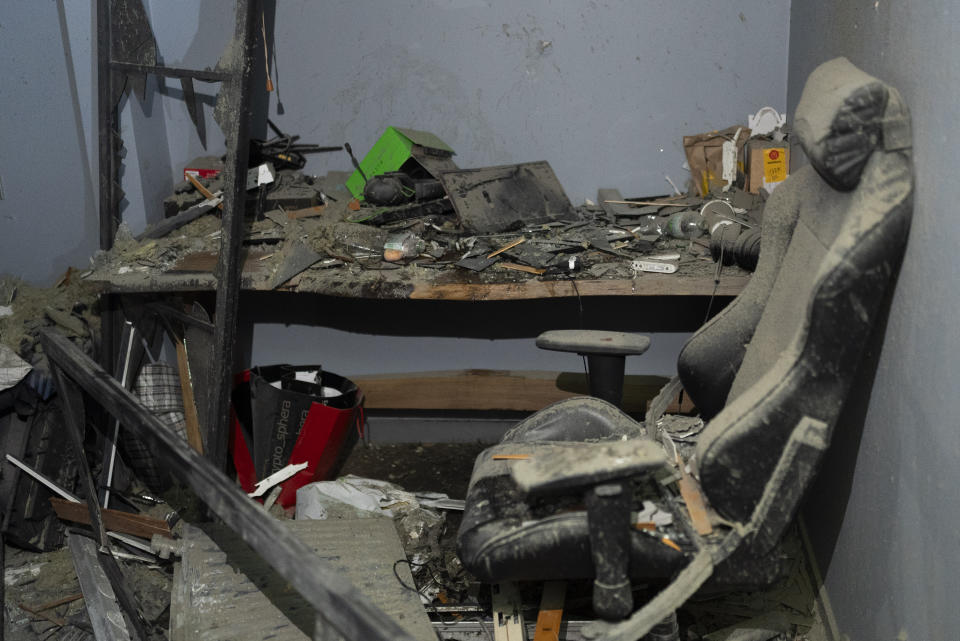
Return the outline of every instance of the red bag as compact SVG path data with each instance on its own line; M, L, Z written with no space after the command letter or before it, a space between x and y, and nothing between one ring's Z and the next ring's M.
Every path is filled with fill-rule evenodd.
M285 508L295 505L297 489L313 481L333 479L361 435L363 426L362 393L352 381L315 366L274 365L246 370L237 376L232 394L232 429L230 447L240 483L246 492L254 492L256 483L289 464L308 463L307 467L283 483L277 502Z

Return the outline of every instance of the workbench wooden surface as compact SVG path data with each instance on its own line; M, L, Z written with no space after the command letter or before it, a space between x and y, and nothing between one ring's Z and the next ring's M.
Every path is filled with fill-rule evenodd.
M276 288L269 287L256 271L244 271L242 289L250 291L284 291L354 298L468 301L545 299L583 296L674 296L683 297L736 296L748 282L750 274L735 267L725 267L717 284L712 269L705 270L701 264L696 271L683 264L675 274L638 273L635 279L606 279L546 280L493 268L480 274L453 267L439 269L411 266L386 270L360 270L353 266L325 269L309 269ZM89 276L89 280L102 283L110 293L165 293L216 290L216 280L212 273L161 272L151 271L109 274L101 270Z

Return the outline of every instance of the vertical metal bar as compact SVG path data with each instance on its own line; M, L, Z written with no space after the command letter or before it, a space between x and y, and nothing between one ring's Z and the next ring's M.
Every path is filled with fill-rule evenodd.
M96 7L97 92L98 148L99 226L99 246L103 251L112 248L118 224L118 216L116 196L116 169L117 165L115 133L117 129L117 105L114 101L112 81L114 75L110 65L112 58L112 39L111 0L97 0ZM105 295L102 301L103 305L101 329L100 362L104 367L111 368L115 361L117 338L117 319L111 295Z
M214 392L211 396L211 410L208 415L212 421L208 428L210 458L217 469L225 470L229 424L229 408L234 359L234 344L238 319L237 312L240 292L242 227L246 197L246 173L248 161L251 58L255 9L260 4L254 0L237 0L236 12L235 45L236 53L231 63L231 77L224 87L226 105L231 114L225 133L227 148L223 187L224 204L220 250L217 271L217 290L215 312L214 370L213 374Z
M116 106L113 102L112 81L113 74L110 67L112 34L111 29L110 0L97 0L96 10L97 32L97 94L98 116L98 140L99 212L100 226L99 233L100 249L107 250L112 247L117 225L115 209L114 188L115 175L114 140Z
M130 321L125 321L122 331L120 358L114 373L119 375L120 383L127 389L131 389L133 382L133 361L135 342L139 337L139 333ZM103 508L109 508L114 474L120 429L120 421L114 418L113 427L108 443L105 448L100 483L102 487L100 495Z

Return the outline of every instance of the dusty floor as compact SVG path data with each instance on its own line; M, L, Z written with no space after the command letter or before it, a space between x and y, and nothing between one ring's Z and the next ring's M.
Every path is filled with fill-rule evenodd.
M730 638L731 626L768 630L746 638L782 641L816 641L829 638L819 621L809 569L801 552L799 536L793 533L784 547L789 571L786 579L766 591L728 594L719 597L695 599L682 609L679 616L685 640L723 641ZM70 553L65 549L45 554L36 554L7 547L5 565L4 639L11 641L35 641L43 639L66 639L72 641L92 639L83 599L78 599L49 609L39 616L23 610L20 604L35 608L80 593ZM441 444L359 444L348 459L342 472L391 481L408 490L446 491L452 498L464 498L475 456L487 446L479 443L445 443ZM131 562L120 563L144 608L145 615L155 625L156 639L162 639L167 626L171 567L153 567ZM460 513L450 512L443 544L452 548ZM43 615L59 620L55 624Z
M411 491L436 491L445 492L453 499L464 499L476 456L489 445L480 443L388 444L361 444L357 445L345 463L342 473L387 480Z

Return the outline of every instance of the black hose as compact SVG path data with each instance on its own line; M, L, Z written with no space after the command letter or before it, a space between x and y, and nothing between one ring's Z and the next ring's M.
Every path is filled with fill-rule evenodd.
M722 259L723 265L728 266L735 264L744 269L751 272L755 270L759 258L761 235L758 230L745 230L741 232L738 228L740 226L728 225L719 229L711 239L710 246L711 256L715 262Z

